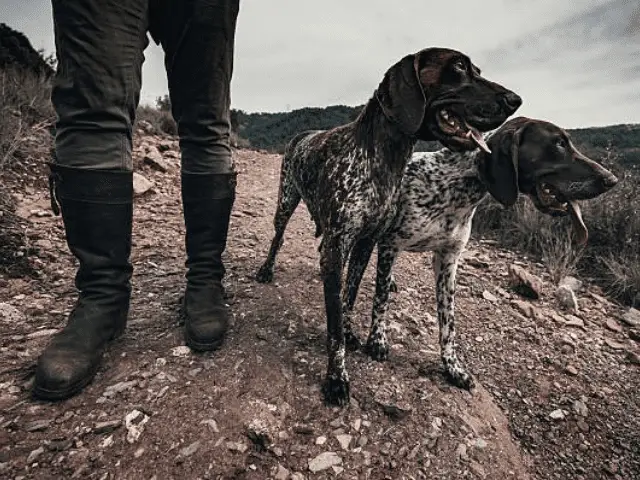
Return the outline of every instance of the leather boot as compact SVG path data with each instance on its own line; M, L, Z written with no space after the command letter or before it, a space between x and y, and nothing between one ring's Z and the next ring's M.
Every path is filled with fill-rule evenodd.
M131 289L130 284L132 269L130 261L132 218L132 172L121 171L86 170L51 164L50 186L52 207L56 215L62 214L68 247L80 263L75 279L79 297L68 319L67 325L52 340L38 360L33 391L34 396L46 400L59 400L67 398L81 391L94 377L108 343L122 333L126 324Z
M187 283L183 301L183 315L185 322L185 339L188 346L195 351L210 351L216 349L222 342L229 326L230 314L225 298L222 282L225 272L221 257L225 249L231 212L235 197L236 174L196 174L182 173L182 195L186 232L187 272L186 277Z

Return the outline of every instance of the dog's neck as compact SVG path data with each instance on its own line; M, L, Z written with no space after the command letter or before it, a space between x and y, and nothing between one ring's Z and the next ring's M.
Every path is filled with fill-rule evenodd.
M364 157L370 161L374 169L396 176L400 178L417 140L415 137L403 132L399 125L385 114L375 94L368 102L354 122L354 131L356 146L364 152Z

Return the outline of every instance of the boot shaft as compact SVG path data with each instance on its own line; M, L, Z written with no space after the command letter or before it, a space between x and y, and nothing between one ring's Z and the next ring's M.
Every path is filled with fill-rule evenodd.
M186 230L187 280L192 284L220 283L225 273L224 266L222 262L222 255L226 247L231 212L235 198L236 174L194 174L182 173L182 197Z

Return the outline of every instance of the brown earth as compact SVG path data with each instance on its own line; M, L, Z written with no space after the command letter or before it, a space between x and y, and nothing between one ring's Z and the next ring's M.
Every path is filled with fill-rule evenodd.
M617 321L625 309L603 298L591 285L578 291L580 309L572 316L560 310L545 266L486 242L471 241L460 270L457 307L460 350L480 386L472 394L449 386L440 373L433 282L429 255L404 254L394 270L400 291L393 295L390 314L393 348L389 361L377 364L358 352L347 357L352 383L352 403L347 409L327 408L318 390L325 370L325 327L316 238L306 210L301 206L290 222L272 286L259 284L253 278L271 239L280 157L246 150L236 151L239 186L226 257L228 290L235 318L233 330L220 352L198 356L185 349L177 313L184 275L183 227L179 197L177 142L143 135L136 149L136 169L155 185L136 199L134 237L134 294L128 331L112 348L94 382L81 395L60 404L39 403L29 398L34 362L53 332L62 327L76 295L73 285L74 261L65 246L61 219L51 216L43 173L44 147L25 160L22 171L3 172L1 180L15 195L29 242L26 248L37 274L24 277L0 276L0 477L16 479L46 478L153 479L183 478L294 479L312 478L431 479L627 479L640 478L640 371L638 365L640 328ZM526 300L509 289L508 267L516 263L544 280L541 300ZM357 310L365 336L372 294L372 267L368 268ZM143 163L142 158L157 146L164 150L165 173ZM314 474L310 467L328 467Z

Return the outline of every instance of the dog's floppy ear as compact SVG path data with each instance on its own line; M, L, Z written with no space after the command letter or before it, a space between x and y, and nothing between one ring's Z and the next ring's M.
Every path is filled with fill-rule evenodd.
M522 135L525 125L514 128L504 129L496 133L487 141L492 153L484 155L481 168L481 176L490 193L498 202L507 207L513 206L516 202L519 194L518 181L518 156Z
M415 53L404 57L387 71L377 90L376 95L385 115L391 120L396 122L405 133L412 135L418 131L422 123L426 105L426 99L418 77L417 64L417 58Z

